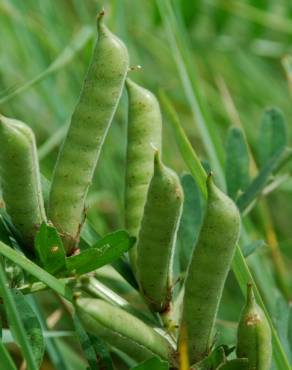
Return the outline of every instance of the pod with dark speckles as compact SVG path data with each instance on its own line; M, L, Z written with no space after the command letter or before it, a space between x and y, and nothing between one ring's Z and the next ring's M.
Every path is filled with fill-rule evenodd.
M208 176L207 183L208 196L205 215L202 227L188 269L185 284L185 288L181 326L180 332L183 333L185 329L187 333L190 361L193 364L201 360L208 354L213 343L213 330L216 317L224 286L231 264L239 234L240 226L240 216L237 208L233 201L215 186L211 177L212 176Z
M149 186L137 244L137 278L141 291L152 310L158 312L164 312L168 308L171 297L171 270L173 251L174 246L183 203L183 191L178 177L176 173L162 164L160 160L158 152L156 152L154 162L154 173Z
M129 79L127 79L126 84L129 102L128 117L127 142L126 180L125 187L125 225L130 234L137 237L143 213L147 192L151 178L153 174L153 162L155 148L161 150L162 120L159 104L155 96L149 91L138 85ZM131 265L135 270L137 249L135 245L130 252Z
M49 199L48 214L50 219L61 235L68 254L75 248L78 242L84 214L85 200L99 156L103 143L119 101L128 69L129 61L127 49L123 42L109 31L102 21L103 13L98 17L98 37L89 69L87 73L78 103L72 116L71 123L67 135L63 144L55 167Z
M46 220L44 205L41 188L39 166L36 146L34 134L30 128L21 121L10 119L0 115L0 170L1 186L6 209L14 225L18 230L28 248L32 249L34 244L34 237L41 223Z
M242 311L237 334L237 356L241 358L248 358L249 362L249 370L270 370L272 354L272 345L271 330L266 317L262 309L257 305L251 284L248 285L247 301L245 306Z

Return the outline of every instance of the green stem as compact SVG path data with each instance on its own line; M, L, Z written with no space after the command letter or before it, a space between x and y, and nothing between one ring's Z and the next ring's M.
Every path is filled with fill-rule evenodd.
M25 295L27 294L31 294L42 291L47 290L50 288L48 285L40 281L41 282L36 282L32 284L26 284L18 288L18 289L21 293ZM70 277L68 278L63 278L58 280L65 284L76 282L76 278L74 277Z

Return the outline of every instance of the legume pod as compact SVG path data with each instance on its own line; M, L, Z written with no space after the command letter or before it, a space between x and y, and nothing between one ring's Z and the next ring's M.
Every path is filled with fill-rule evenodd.
M217 188L209 175L207 181L208 196L205 216L196 246L186 276L182 319L180 332L187 331L189 354L190 360L192 364L202 360L209 352L212 342L213 337L212 333L224 285L229 271L239 234L240 226L240 216L237 208L231 199Z
M155 355L172 363L175 361L174 355L174 351L167 339L161 335L152 328L139 319L120 308L112 305L100 299L84 298L78 298L75 303L78 315L86 330L91 333L99 336L113 346L128 354L133 358L137 360L141 360L152 357Z
M127 156L125 194L125 225L130 234L137 237L143 213L147 192L151 178L153 174L153 161L155 148L160 151L161 143L162 119L158 101L152 93L138 85L129 79L126 82L129 100L128 124L127 137ZM130 252L131 265L135 270L137 249L135 245Z
M245 306L242 311L237 334L238 339L237 346L237 356L241 358L248 358L249 362L249 370L269 370L271 366L272 348L271 329L263 311L256 303L251 283L248 287L247 301Z
M104 140L117 107L121 94L129 64L127 49L123 42L110 32L104 24L101 15L98 20L98 37L91 62L84 83L79 100L72 116L71 123L56 164L51 187L49 203L49 218L62 236L68 255L73 250L78 242L83 216L86 196L88 191Z
M0 170L1 186L6 209L14 225L20 233L25 244L32 250L34 243L34 237L41 223L46 220L44 205L41 188L39 166L36 146L34 134L30 128L23 122L0 115Z
M149 186L146 202L137 244L137 276L140 289L149 305L155 312L162 312L167 309L171 298L171 263L178 225L181 213L183 200L183 191L178 177L175 172L163 165L160 160L158 152L156 152L154 162L154 173Z

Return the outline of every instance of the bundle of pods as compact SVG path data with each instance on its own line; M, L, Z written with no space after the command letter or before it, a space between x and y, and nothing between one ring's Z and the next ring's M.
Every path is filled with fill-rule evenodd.
M44 206L34 134L27 125L16 120L0 116L0 154L1 186L7 211L15 227L21 235L26 246L32 253L34 238L40 224L49 221L54 225L62 239L67 255L71 255L78 247L84 214L85 200L106 134L112 121L124 86L128 93L128 117L125 195L125 228L138 239L128 255L140 292L151 311L165 318L172 309L173 302L172 297L173 286L172 269L176 236L181 216L184 196L180 180L176 173L164 165L161 158L162 120L159 104L154 95L128 78L129 58L126 46L106 28L102 12L98 18L98 37L90 64L77 105L72 116L71 123L57 159L51 185L47 211ZM217 312L240 232L240 215L234 202L218 188L211 174L206 176L207 202L203 223L186 273L180 319L171 340L128 312L101 299L79 296L75 302L76 311L86 330L104 339L109 345L117 348L136 360L141 361L155 355L169 362L174 369L179 367L178 347L183 340L187 343L189 363L194 366L209 356L214 342L214 329ZM249 285L247 302L242 312L238 330L237 357L248 359L248 369L269 370L271 363L271 331L264 313L255 301L253 290Z

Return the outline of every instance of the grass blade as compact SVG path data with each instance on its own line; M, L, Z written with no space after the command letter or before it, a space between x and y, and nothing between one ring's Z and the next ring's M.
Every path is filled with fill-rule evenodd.
M18 313L13 297L8 287L7 288L7 283L5 273L2 264L0 264L0 287L1 295L4 301L5 308L9 323L14 329L14 334L19 345L23 355L27 363L28 368L31 370L37 370L37 367L34 358L32 350L28 341L24 327L19 314Z
M206 183L207 175L201 163L199 158L196 153L189 141L181 125L177 114L166 95L163 91L160 91L159 96L164 109L166 113L175 135L176 141L182 156L191 173L198 185L201 191L205 198L207 198L207 192Z
M72 297L72 293L69 287L65 284L50 274L28 259L18 252L17 252L8 246L1 242L0 243L0 254L12 261L16 264L51 288L53 290L71 302Z
M223 174L221 170L221 162L223 158L223 153L221 144L218 136L213 127L213 123L209 117L207 111L202 102L199 91L197 75L195 75L194 64L190 62L190 57L188 52L188 48L185 44L184 38L180 37L179 32L176 32L178 25L170 1L166 0L156 0L161 15L172 52L188 102L194 119L197 124L205 149L208 154L213 169L220 185L224 187L225 182Z
M15 365L12 360L10 355L2 341L1 339L0 342L0 358L1 366L3 370L17 370L16 366Z
M18 289L13 288L11 291L18 314L21 321L23 325L26 335L31 347L34 358L38 368L41 367L42 362L44 354L45 346L43 335L40 323L35 313L28 302L22 294Z
M92 36L93 32L89 26L85 26L79 30L79 31L73 38L71 42L60 54L48 67L48 68L32 79L28 81L22 85L16 88L11 92L0 99L0 104L4 103L30 88L41 81L45 78L67 65L84 46L89 40Z

